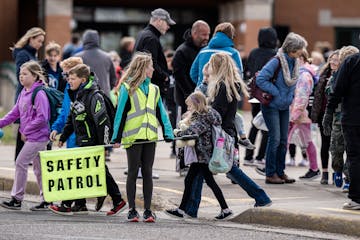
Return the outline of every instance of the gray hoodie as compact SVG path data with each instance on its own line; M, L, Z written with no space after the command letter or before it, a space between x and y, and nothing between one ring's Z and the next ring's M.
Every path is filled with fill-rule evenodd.
M100 49L99 44L99 33L95 30L86 30L83 36L83 51L75 55L82 58L84 63L90 67L91 71L95 73L98 79L98 84L101 90L103 90L108 97L110 93L110 90L115 86L116 80L115 70L111 59L106 52Z

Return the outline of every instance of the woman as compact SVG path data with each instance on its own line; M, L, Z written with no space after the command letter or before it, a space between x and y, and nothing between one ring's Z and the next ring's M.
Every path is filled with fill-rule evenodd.
M265 168L266 176L266 183L273 184L294 183L295 179L290 178L284 173L285 165L285 159L287 148L287 140L289 121L289 107L293 100L296 84L299 74L299 64L298 60L303 50L307 45L306 40L300 35L293 33L289 33L284 41L282 46L278 51L277 56L268 62L262 69L256 79L256 84L264 91L273 95L273 99L268 106L262 105L261 108L265 122L269 130L268 135L268 144L266 154L266 164ZM271 81L280 63L281 68L274 83Z

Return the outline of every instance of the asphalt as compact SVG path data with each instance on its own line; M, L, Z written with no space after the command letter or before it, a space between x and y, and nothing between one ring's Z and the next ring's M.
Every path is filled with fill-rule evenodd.
M307 171L307 167L287 167L286 174L297 179L295 184L271 185L265 184L264 177L256 173L253 166L246 166L240 165L241 169L267 192L273 202L272 206L264 208L253 208L254 202L238 185L231 184L224 174L217 174L215 178L222 190L229 206L234 211L234 217L229 220L241 224L260 224L291 228L314 230L333 233L345 234L360 237L360 210L342 210L342 205L349 200L346 193L342 193L341 188L336 188L330 179L329 185L320 185L320 178L309 181L302 181L297 178ZM168 208L176 207L180 203L184 186L184 179L175 170L175 159L170 158L170 144L160 142L157 147L154 165L154 172L160 175L160 179L154 179L153 208L158 212ZM11 190L15 173L14 156L15 146L0 144L0 191L7 192ZM115 149L111 156L111 161L106 163L117 182L123 195L126 196L125 189L126 176L123 171L127 168L126 152L122 149ZM204 185L202 200L199 211L199 219L204 221L211 220L219 213L220 209L214 196L208 187ZM29 167L28 182L26 189L26 198L33 202L39 201L39 191L31 167ZM142 180L138 179L137 203L141 208L142 202ZM250 115L247 111L244 115L247 130L250 123ZM320 146L318 133L315 137L315 145ZM299 149L296 163L300 162L301 156ZM244 149L240 149L241 161L244 155ZM106 203L110 208L110 199L106 199ZM320 157L318 161L320 167Z

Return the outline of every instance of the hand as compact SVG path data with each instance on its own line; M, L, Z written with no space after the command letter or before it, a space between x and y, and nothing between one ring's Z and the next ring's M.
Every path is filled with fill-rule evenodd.
M173 133L176 137L181 130L179 129L175 129L174 128Z
M165 142L172 142L173 140L173 139L168 137L164 137Z
M121 144L122 143L114 143L113 146L113 148L120 148Z
M21 140L24 142L26 142L27 139L25 135L23 134L21 134Z
M56 137L58 133L56 130L53 130L50 134L50 139L51 141L55 141L56 139Z
M63 146L63 142L61 141L58 142L58 147L61 148Z
M322 121L323 131L325 136L329 136L331 135L332 127L333 118L333 114L327 113L325 113L325 114Z

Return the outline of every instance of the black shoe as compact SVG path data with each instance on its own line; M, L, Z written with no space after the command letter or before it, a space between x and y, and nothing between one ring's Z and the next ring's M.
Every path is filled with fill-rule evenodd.
M103 197L97 197L97 202L95 206L95 210L98 211L100 211L103 206L104 202L106 198L106 196L101 196Z
M38 205L34 206L29 209L32 211L45 211L49 210L49 207L53 204L50 202L51 203L47 202L43 201L45 202L42 202Z
M265 167L256 167L255 170L257 173L263 176L266 176Z
M130 209L128 213L127 220L130 222L139 222L139 216L138 212L134 209Z
M221 220L225 219L233 214L234 213L230 210L227 212L225 213L222 209L219 215L215 217L215 219L220 220Z
M12 197L13 198L9 201L4 201L0 204L2 207L14 210L21 210L21 201L17 200L16 199Z
M149 209L146 209L143 214L143 218L144 222L155 222L156 218L155 214Z
M324 172L323 171L322 176L320 183L324 185L327 185L328 183L328 174L330 173L326 172Z
M184 214L183 211L179 210L181 209L175 208L177 209L173 209L165 210L165 212L166 214L173 217L184 218Z
M304 175L299 177L299 179L307 180L311 180L316 178L320 176L320 170L314 171L311 169L309 169L307 173Z
M81 206L76 205L72 207L71 210L74 214L88 214L88 210L86 206L85 205Z

